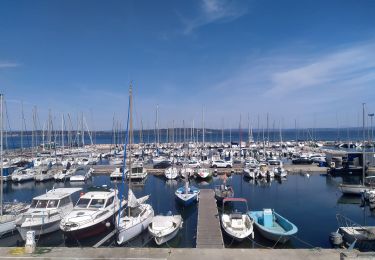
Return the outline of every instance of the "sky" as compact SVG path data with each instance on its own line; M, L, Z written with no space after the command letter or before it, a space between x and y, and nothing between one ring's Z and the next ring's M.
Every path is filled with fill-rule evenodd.
M206 128L225 128L251 125L265 127L268 113L269 123L285 128L304 127L341 127L361 125L362 103L366 103L366 114L375 111L375 0L315 0L272 0L213 0L133 1L57 0L35 1L3 0L0 4L0 89L6 101L8 129L33 128L32 111L36 106L40 127L44 126L50 112L56 129L61 127L62 115L71 117L72 124L77 125L77 117L83 114L90 130L111 130L114 120L123 126L126 120L129 84L133 83L134 113L134 127L151 128L155 127L156 107L159 106L159 127L186 126L202 127L202 113Z

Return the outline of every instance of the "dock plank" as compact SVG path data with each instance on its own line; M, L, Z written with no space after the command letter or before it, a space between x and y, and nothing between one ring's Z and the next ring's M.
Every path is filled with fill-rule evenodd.
M211 189L201 189L199 198L198 215L198 222L197 233L196 248L223 248L224 246L222 234L220 226L219 219L218 211L215 198L214 197L214 191Z

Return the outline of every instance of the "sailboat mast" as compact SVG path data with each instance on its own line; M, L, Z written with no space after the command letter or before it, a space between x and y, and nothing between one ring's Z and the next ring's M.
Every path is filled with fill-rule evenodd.
M62 122L61 127L62 125L61 132L61 139L62 151L64 151L64 114L62 114Z
M158 146L160 141L159 130L159 113L158 115L159 111L159 105L157 105L156 110L156 126L157 142Z
M205 144L205 125L204 120L205 122L204 113L204 105L202 108L202 138L203 148Z
M129 190L131 190L131 177L132 173L131 168L131 150L133 141L132 138L133 133L132 132L133 128L133 124L132 119L133 121L132 112L132 84L131 82L129 89L129 116L130 114L129 123L129 143L128 141L129 147ZM129 206L128 208L128 213L129 217L131 212L130 213L131 208ZM124 151L124 160L126 160L125 154L127 154Z
M362 149L363 153L363 158L362 162L363 160L362 179L362 185L365 185L364 181L365 177L365 168L366 164L365 149L365 103L362 103L363 107L363 145Z
M24 118L23 105L23 101L21 101L21 113L22 113L21 117L22 115L21 120L21 152L23 155L23 132Z

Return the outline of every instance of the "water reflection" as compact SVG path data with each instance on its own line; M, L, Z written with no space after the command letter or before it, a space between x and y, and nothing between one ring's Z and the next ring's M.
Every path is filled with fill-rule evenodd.
M362 200L361 197L357 196L345 195L347 194L343 195L337 200L337 204L362 204Z

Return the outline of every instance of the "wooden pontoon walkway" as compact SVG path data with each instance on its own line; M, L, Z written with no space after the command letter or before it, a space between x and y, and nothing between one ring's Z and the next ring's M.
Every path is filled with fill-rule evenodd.
M224 248L223 238L220 226L220 222L215 198L214 197L214 191L211 189L201 189L200 191L198 211L198 224L197 231L196 248Z

